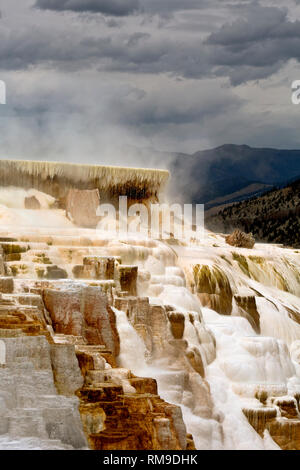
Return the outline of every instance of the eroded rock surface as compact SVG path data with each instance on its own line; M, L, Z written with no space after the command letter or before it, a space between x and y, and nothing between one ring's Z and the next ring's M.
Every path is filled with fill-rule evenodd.
M100 219L99 218L96 213L98 207L100 203L99 189L87 190L70 189L67 195L66 200L66 211L67 215L76 225L84 227L95 227Z
M103 344L112 351L116 357L119 353L119 340L118 333L116 328L115 315L108 303L107 296L103 293L99 287L77 285L76 283L71 283L68 288L62 287L62 290L48 289L44 289L43 296L46 308L50 314L55 332L65 334L76 336L81 336L90 344Z
M39 201L35 196L25 197L24 203L25 209L37 210L41 208L41 206Z

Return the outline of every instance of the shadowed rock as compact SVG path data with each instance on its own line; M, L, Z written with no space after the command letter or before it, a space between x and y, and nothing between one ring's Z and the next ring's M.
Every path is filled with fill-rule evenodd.
M130 296L136 296L137 294L137 283L138 267L136 266L131 266L119 265L118 267L119 279L121 290L121 291L126 292Z
M210 265L195 265L193 271L196 291L202 305L212 309L223 315L230 315L232 310L232 301L233 295L229 280L225 272L216 265L208 266Z
M12 293L14 290L14 282L13 278L9 277L1 277L0 280L0 292L3 293Z
M260 332L260 317L259 313L257 309L256 300L255 296L243 296L235 295L234 298L238 306L243 311L240 311L241 315L246 317L254 329L259 335Z
M170 322L171 326L171 330L172 334L175 339L182 339L184 331L185 323L185 319L183 314L178 312L171 312L168 314L168 318Z
M72 270L73 274L76 279L85 279L108 280L115 280L115 268L117 263L121 263L121 259L117 257L101 256L88 256L83 258L83 265L75 265Z
M56 266L47 266L47 270L46 277L48 279L64 279L68 278L68 276L67 272L63 269Z

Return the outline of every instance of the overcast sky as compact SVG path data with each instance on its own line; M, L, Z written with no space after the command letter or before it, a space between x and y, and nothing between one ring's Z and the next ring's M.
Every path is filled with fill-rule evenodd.
M228 143L287 148L300 148L300 107L291 104L291 82L300 78L300 0L264 0L258 1L230 0L0 0L0 78L7 83L7 105L0 105L0 157L64 159L78 161L132 164L125 149L131 145L170 152L177 151L188 153Z

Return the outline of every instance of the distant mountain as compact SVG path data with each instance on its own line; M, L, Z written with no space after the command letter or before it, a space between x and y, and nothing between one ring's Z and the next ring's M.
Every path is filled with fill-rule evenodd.
M194 155L180 154L171 162L171 171L172 177L175 182L176 193L188 202L201 203L206 203L206 209L238 199L245 199L263 193L267 187L283 184L287 181L300 176L300 150L286 150L267 148L253 148L246 145L236 145L228 144L213 149L196 152Z
M222 208L219 212L211 216L207 215L205 222L207 228L219 232L230 233L234 228L239 228L247 232L252 232L257 241L263 241L283 244L296 247L300 247L300 178L283 187L274 189L260 196Z
M215 199L207 202L205 206L207 211L214 211L221 205L227 205L231 203L241 201L253 197L258 196L263 193L273 188L273 185L264 184L260 183L253 183L240 190L235 192Z

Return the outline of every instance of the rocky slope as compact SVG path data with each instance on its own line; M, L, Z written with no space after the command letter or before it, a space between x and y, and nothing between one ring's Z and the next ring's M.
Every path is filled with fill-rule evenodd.
M256 239L260 241L273 242L297 247L300 246L300 180L297 180L280 189L275 189L255 198L225 207L214 215L206 217L206 224L208 228L217 231L228 232L235 228L239 228L248 232L252 232Z

